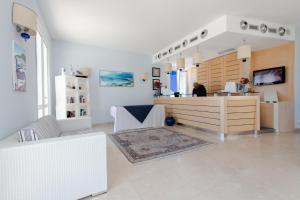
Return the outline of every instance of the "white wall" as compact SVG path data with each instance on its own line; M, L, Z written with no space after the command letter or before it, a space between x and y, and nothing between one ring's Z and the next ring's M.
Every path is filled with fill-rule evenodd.
M35 38L25 42L21 39L19 37L15 30L15 27L12 23L12 0L1 0L0 5L0 25L1 29L0 34L0 64L1 68L0 79L1 90L0 107L1 114L0 117L0 139L14 132L23 127L37 118L37 105L36 63ZM15 40L25 48L27 59L27 92L17 92L13 91L12 83L13 65L13 52L12 48L13 40ZM38 6L35 0L18 0L18 2L34 10L39 14ZM43 26L41 22L40 27Z
M300 26L299 26L297 27L296 28L296 32L295 51L295 78L294 76L295 84L295 124L296 128L300 128Z
M54 75L60 75L62 67L67 68L67 73L71 65L75 67L90 67L92 70L92 74L90 78L91 102L92 120L94 124L110 122L113 120L109 113L109 110L112 105L128 105L149 104L153 103L153 95L151 75L151 56L144 55L121 51L71 43L62 41L53 41L52 46L52 58L51 65L53 74L52 81L53 86L52 89L52 96L53 102L52 111L55 112L55 100ZM103 69L117 71L134 72L135 80L135 86L130 88L120 87L99 87L99 69ZM142 73L149 73L149 80L143 83L137 76Z

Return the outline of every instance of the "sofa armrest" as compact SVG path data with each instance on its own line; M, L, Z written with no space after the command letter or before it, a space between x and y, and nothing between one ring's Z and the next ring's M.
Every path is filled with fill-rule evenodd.
M85 118L75 119L71 119L57 120L58 123L62 131L62 132L66 132L80 130L88 129L92 128L91 118L89 117L83 117Z
M107 191L107 167L106 144L106 137L105 133L95 132L88 134L45 139L36 142L18 143L12 146L0 148L0 186L0 199L42 199L46 200L59 199L79 199L94 194Z

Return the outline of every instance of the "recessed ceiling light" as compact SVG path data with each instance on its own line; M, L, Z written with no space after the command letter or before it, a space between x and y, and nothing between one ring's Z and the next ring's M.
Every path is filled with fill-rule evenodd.
M206 37L208 33L208 30L206 29L201 32L201 37L202 39Z
M278 32L280 36L284 36L286 32L286 29L282 27L279 27Z
M248 22L244 20L243 20L240 22L240 26L242 30L246 30L248 27Z
M268 29L267 25L265 24L261 24L260 29L262 33L266 33Z

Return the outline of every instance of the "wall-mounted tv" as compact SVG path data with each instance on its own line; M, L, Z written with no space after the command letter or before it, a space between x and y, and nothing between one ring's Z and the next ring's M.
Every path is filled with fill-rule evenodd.
M262 85L268 85L285 83L285 66L283 66L279 67L266 69L261 70L253 71L253 85L259 86Z

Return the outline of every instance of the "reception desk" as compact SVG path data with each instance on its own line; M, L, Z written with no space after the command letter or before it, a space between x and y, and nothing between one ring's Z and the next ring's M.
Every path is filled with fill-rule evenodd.
M234 134L246 131L253 131L256 133L260 128L260 96L216 96L214 97L161 97L155 98L154 103L157 104L164 104L166 109L166 114L171 114L175 118L177 123L193 126L218 132L223 136L226 134Z

